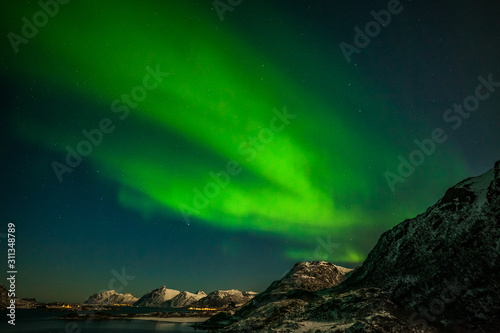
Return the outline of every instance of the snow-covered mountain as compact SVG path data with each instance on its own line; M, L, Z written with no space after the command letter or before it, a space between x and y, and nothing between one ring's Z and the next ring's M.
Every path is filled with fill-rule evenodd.
M334 287L342 282L346 279L347 274L353 271L353 269L344 268L325 261L315 261L311 262L298 262L293 267L281 280L274 281L265 291L259 294L250 302L243 307L239 312L243 314L249 313L258 308L270 302L275 302L284 299L301 297L308 298L310 294L316 291Z
M232 308L240 306L244 304L253 298L258 294L250 291L248 292L242 292L237 290L231 289L233 290L219 290L212 292L205 297L196 302L190 305L193 307L204 308Z
M217 332L425 332L499 332L500 321L500 160L493 169L480 176L464 180L448 190L437 203L415 218L406 220L383 234L361 267L349 273L347 279L336 286L314 292L301 289L293 289L278 297L273 292L279 283L274 283L263 293L232 315L220 313L206 322L206 328L219 328Z
M315 261L311 262L298 262L293 267L282 279L275 281L263 292L257 295L237 312L235 318L222 313L213 317L204 324L206 328L215 327L219 327L221 323L226 324L234 322L238 319L243 319L227 329L248 329L252 331L261 327L266 327L264 324L270 319L274 318L272 314L278 306L284 306L284 308L278 312L282 317L288 310L286 304L291 300L300 300L304 304L311 300L320 298L314 294L314 292L334 287L345 281L347 275L353 271L352 269L341 267L325 261ZM258 323L261 322L257 327L252 322Z
M315 291L332 287L337 285L344 281L347 273L353 271L353 269L346 268L324 261L315 261L311 262L302 262L296 263L292 269L280 280L272 284L266 291L276 293L286 293L292 290L296 290Z
M83 304L92 304L107 305L122 304L126 304L130 305L136 302L139 299L130 294L124 294L118 293L113 290L103 292L94 294L87 299Z
M206 292L200 291L196 292L198 293L192 293L185 291L183 291L171 299L161 304L161 308L162 307L181 308L190 306L190 305L199 300L207 296Z
M406 220L382 235L362 266L346 281L345 288L375 287L390 295L396 305L411 310L411 323L418 327L430 326L452 328L457 331L462 330L480 331L479 325L483 331L488 331L488 323L495 321L500 325L500 161L496 161L494 168L479 176L469 178L448 189L443 197L437 203L415 218Z
M180 291L166 288L166 285L161 287L150 291L144 295L138 300L134 304L135 306L144 307L161 307L165 302L170 300L179 294L180 294Z

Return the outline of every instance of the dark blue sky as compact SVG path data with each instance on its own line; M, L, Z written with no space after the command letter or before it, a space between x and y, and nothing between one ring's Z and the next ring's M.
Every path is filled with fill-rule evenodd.
M500 92L490 85L489 95L453 129L458 120L443 119L448 109L474 95L479 84L483 94L489 90L478 77L500 82L499 47L500 7L493 1L462 0L433 3L402 1L389 23L347 62L339 45L343 42L353 45L357 28L375 19L369 11L381 11L396 2L282 1L255 4L246 0L221 16L208 0L185 5L150 0L135 4L87 2L59 5L59 11L27 42L13 46L11 32L22 35L23 16L31 19L42 7L30 1L2 5L1 33L5 36L0 54L2 106L1 118L2 198L0 206L0 266L6 267L6 242L7 222L16 223L18 282L18 295L46 301L84 301L90 294L109 287L138 296L160 286L187 291L226 289L262 291L300 260L323 259L353 268L361 263L382 232L423 211L460 180L487 171L500 156ZM82 139L81 130L94 128L106 117L117 127L60 182L53 168L54 160L64 164L68 145L75 147ZM178 208L213 179L208 174L224 169L228 161L239 161L243 170L187 224ZM130 108L130 116L122 121L110 106L119 95L130 91L156 66L169 73L137 108ZM417 147L414 140L427 140L438 127L448 136L408 175L398 174L399 155L408 161ZM285 106L295 117L282 132L262 132ZM274 136L251 159L240 150L252 135L262 139L266 133ZM388 184L386 172L406 181Z

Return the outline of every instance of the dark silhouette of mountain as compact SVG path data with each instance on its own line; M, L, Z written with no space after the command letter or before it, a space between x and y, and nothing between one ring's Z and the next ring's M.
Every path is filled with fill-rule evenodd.
M348 275L347 279L342 282L338 272L319 274L318 279L338 281L338 284L316 291L312 288L300 287L300 283L275 282L264 292L234 314L222 313L211 318L205 325L220 332L420 332L499 332L500 324L500 160L494 168L480 176L466 179L448 190L437 203L415 218L406 220L383 234L361 267ZM282 292L273 292L280 289L280 285L284 286ZM320 282L318 288L324 287Z

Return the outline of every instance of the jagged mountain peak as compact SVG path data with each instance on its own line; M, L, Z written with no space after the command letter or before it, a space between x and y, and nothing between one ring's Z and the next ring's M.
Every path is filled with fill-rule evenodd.
M156 289L151 290L140 298L134 305L142 307L161 307L162 304L178 295L181 291L170 289L165 286L162 286Z
M361 267L350 273L346 280L333 288L312 292L302 289L293 289L278 297L281 286L294 286L295 281L315 281L296 277L313 264L298 264L281 280L276 282L233 315L221 314L205 322L212 327L222 327L218 332L357 332L496 332L500 326L500 195L500 161L496 161L494 168L477 177L469 178L451 187L437 203L418 216L404 221L383 234ZM315 263L315 267L325 267L324 263Z
M201 291L197 291L197 293L192 293L187 291L183 291L171 299L161 304L161 307L165 307L180 308L187 307L194 303L207 296L205 292Z
M114 290L110 290L96 293L89 297L83 304L97 304L104 305L125 304L131 304L135 303L138 299L129 293L124 294L118 293Z
M243 305L257 295L257 293L249 291L250 292L244 292L234 289L227 290L217 290L210 293L206 296L202 298L198 301L192 304L193 307L210 308L218 308L237 307Z
M334 287L345 281L346 275L354 270L342 267L325 261L313 261L311 262L298 262L292 268L282 279L275 281L263 292L257 295L250 301L243 306L236 314L237 317L264 322L262 316L269 317L269 313L274 313L277 308L284 306L279 312L286 312L287 307L300 303L302 306L308 302L318 298L314 292ZM209 326L212 322L216 325L220 318L215 317L207 322ZM227 318L222 317L222 321L227 323ZM253 331L254 327L248 330Z
M310 262L297 262L292 268L282 279L273 283L270 288L272 289L273 293L285 293L291 290L299 290L312 291L312 292L333 287L345 280L346 275L354 269L345 268L325 261L312 261Z
M500 286L497 282L500 278L500 181L500 162L496 162L494 168L479 176L466 179L446 191L445 195L424 213L412 219L406 220L383 234L361 267L346 282L345 287L362 286L377 287L392 295L398 304L411 308L425 306L444 289L447 284L467 287L467 293L462 294L449 308L454 310L448 314L448 321L467 319L471 322L480 319L476 308L482 308L481 312L499 310ZM479 299L472 295L481 294L488 290L488 295Z

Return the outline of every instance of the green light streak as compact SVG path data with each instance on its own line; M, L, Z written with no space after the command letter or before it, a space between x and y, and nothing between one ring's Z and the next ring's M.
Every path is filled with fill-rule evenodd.
M107 106L142 83L148 66L172 73L135 109L130 109L130 117L123 121L107 107L102 111L86 110L96 120L95 125L63 127L54 122L41 124L27 117L25 131L18 133L24 139L65 154L65 145L76 146L81 129L96 126L101 118L109 117L117 127L89 157L104 177L121 185L118 200L124 206L143 213L146 218L158 213L180 216L177 208L183 204L192 206L195 189L201 189L212 180L208 173L223 170L230 159L239 162L244 171L239 175L231 177L231 182L195 216L206 224L227 229L270 233L314 244L309 238L327 233L342 236L350 226L370 226L373 222L370 211L352 209L354 205L380 195L383 170L400 154L377 129L377 124L353 125L339 115L349 114L349 106L322 102L320 97L287 77L281 67L228 31L218 30L213 13L180 3L169 3L171 10L168 17L156 15L156 8L151 4L107 2L101 3L70 2L20 53L18 60L23 66L15 69L14 74L37 79L57 88L72 89L75 94ZM239 146L270 124L274 108L283 109L283 99L289 112L298 115L251 160L241 153ZM331 259L354 262L363 260L362 254L355 249L346 249ZM6 20L23 16L26 9L19 5ZM338 83L350 79L338 65ZM55 119L73 110L51 110ZM302 253L291 251L286 255L297 260ZM386 106L371 100L373 108L382 109Z

